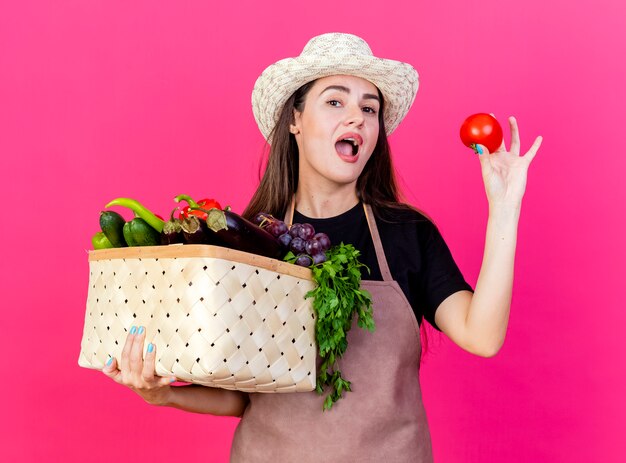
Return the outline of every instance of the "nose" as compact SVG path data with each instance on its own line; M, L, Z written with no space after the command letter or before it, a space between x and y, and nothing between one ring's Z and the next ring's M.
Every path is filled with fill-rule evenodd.
M351 105L347 108L347 112L345 122L346 125L354 125L358 126L362 125L364 121L364 117L361 108L357 105Z

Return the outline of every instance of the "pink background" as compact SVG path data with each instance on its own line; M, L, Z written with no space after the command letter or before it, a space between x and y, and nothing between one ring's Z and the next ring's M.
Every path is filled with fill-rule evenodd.
M474 358L442 338L435 342L423 368L422 381L437 462L620 462L625 460L626 374L622 334L626 318L623 301L625 170L623 139L626 68L625 8L620 0L384 2L271 2L271 8L257 1L222 2L84 1L51 2L29 0L2 3L0 10L0 195L6 203L0 219L1 275L0 349L3 375L0 459L4 461L226 461L237 419L211 417L146 406L139 397L100 374L77 366L87 288L87 255L91 236L98 228L98 212L115 196L135 197L164 216L172 208L174 195L214 196L241 212L254 190L263 140L251 114L250 93L255 80L267 64L299 53L310 36L335 30L364 36L376 54L412 63L421 75L421 86L411 112L390 140L410 200L435 218L467 279L474 286L482 259L487 208L478 159L459 142L458 129L464 117L475 112L493 112L503 122L508 143L507 115L518 117L524 151L539 134L544 143L531 168L519 231L513 304L508 336L502 351L493 359Z

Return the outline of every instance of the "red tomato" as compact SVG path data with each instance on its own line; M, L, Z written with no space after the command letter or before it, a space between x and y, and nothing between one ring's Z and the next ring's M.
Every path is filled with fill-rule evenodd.
M464 145L476 150L475 144L480 144L484 146L492 153L496 151L501 145L503 138L503 134L501 126L495 118L489 114L483 113L480 113L469 116L463 123L459 132Z

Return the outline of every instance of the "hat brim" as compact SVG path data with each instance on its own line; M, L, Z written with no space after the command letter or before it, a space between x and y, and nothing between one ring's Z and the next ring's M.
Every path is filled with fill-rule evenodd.
M397 127L406 115L414 102L419 84L417 71L409 64L398 61L370 56L357 55L344 57L339 61L328 60L322 63L319 59L312 59L308 57L299 57L282 59L266 68L256 81L252 95L252 102L254 117L263 136L271 143L271 133L280 116L284 104L295 91L303 85L313 80L333 75L349 75L363 78L373 83L381 92L385 101L385 110L384 119L386 132L389 136Z

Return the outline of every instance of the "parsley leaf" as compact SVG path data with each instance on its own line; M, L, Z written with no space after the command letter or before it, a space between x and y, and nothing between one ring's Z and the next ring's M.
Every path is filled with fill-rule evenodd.
M331 388L323 403L323 410L330 410L333 404L343 397L343 393L351 390L351 383L342 377L341 373L336 367L337 360L343 356L347 348L347 334L351 327L353 318L356 314L358 326L371 332L376 329L372 313L372 301L370 292L360 289L361 277L360 267L368 268L357 260L361 253L350 244L346 245L342 244L332 247L326 253L327 261L311 267L314 279L317 284L316 288L306 293L305 298L313 297L313 306L316 316L316 339L318 346L318 353L323 361L317 376L316 389L318 394L323 395L325 387Z

